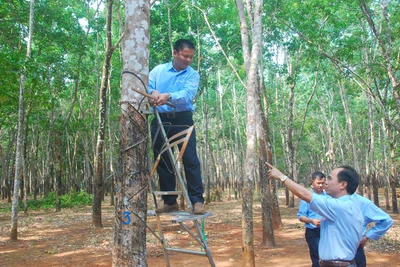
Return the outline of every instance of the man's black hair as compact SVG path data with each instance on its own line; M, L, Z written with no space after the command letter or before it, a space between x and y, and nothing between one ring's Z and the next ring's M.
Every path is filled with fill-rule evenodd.
M321 180L320 179L326 178L325 174L320 171L317 171L313 173L311 177L312 179L313 182L315 179Z
M184 39L179 39L175 41L173 49L179 52L180 51L186 48L192 49L195 50L195 45L190 40Z
M355 192L359 184L359 176L356 170L352 167L347 165L343 165L343 166L338 167L343 169L342 170L338 172L338 182L346 181L347 183L347 188L346 186L347 193L351 195L352 194Z

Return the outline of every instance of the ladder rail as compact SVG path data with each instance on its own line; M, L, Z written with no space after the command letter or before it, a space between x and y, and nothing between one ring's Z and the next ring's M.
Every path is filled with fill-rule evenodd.
M172 149L167 149L165 152L167 153L171 161L175 176L177 180L180 189L185 200L186 204L190 211L193 211L193 206L191 202L187 191L184 185L184 181L180 172L178 168L177 161L174 156ZM157 109L154 109L154 114L157 121L158 127L160 131L162 137L167 146L171 145L170 144L167 135L163 126L161 118ZM189 139L188 139L183 142L185 143L186 141L185 149ZM181 150L182 156L184 152L184 149L182 153L182 147ZM161 154L158 155L161 157Z
M193 206L191 202L182 176L179 170L178 163L182 162L182 158L194 128L194 126L187 126L189 128L176 134L170 138L168 138L157 109L154 109L154 114L158 127L152 143L160 134L165 143L162 147L156 159L150 175L149 184L152 191L152 197L155 208L158 208L156 195L166 195L170 194L183 196L189 212L179 212L169 214L171 215L179 215L171 219L172 223L177 223L188 232L190 236L198 242L205 251L199 251L191 250L169 247L164 236L160 215L162 214L155 213L156 217L158 231L158 235L153 231L151 231L161 243L164 251L164 257L166 261L166 266L170 267L170 261L168 252L172 251L198 255L207 256L209 262L211 267L215 267L215 264L199 223L197 219L203 219L211 215L211 213L200 215L193 214ZM152 182L163 153L167 153L168 157L170 158L173 169L180 191L174 191L164 192L156 191L154 182ZM186 221L193 221L195 228L195 232L193 231L184 223ZM178 155L175 157L172 148L181 144Z

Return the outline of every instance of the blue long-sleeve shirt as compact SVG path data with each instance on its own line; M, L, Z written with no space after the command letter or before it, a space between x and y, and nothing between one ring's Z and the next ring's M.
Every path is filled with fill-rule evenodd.
M363 225L364 219L357 201L349 195L346 195L339 198L330 198L316 194L313 194L310 204L310 209L324 217L321 220L321 230L319 246L319 255L322 260L343 260L350 261L354 259L357 249L362 237Z
M175 109L166 105L158 106L157 108L160 113L190 111L194 111L193 99L196 95L198 88L200 78L199 73L190 66L183 70L179 71L175 70L172 62L167 63L156 66L149 74L148 94L152 94L153 90L157 90L161 93L170 93L171 97L170 102L175 105Z
M321 216L312 210L310 208L310 204L303 200L301 200L299 206L298 217L299 221L301 217L304 216L311 219L320 219L323 217ZM314 229L318 227L311 223L305 223L305 227L310 229ZM321 195L327 196L326 195L325 190L324 192L323 190ZM315 193L312 189L311 191L314 193Z
M373 202L368 199L357 194L352 194L352 198L356 200L359 205L364 218L363 230L363 234L369 239L373 240L377 240L381 238L389 229L393 225L393 221L391 217L385 212L374 204ZM366 232L366 229L369 223L373 222L376 224Z

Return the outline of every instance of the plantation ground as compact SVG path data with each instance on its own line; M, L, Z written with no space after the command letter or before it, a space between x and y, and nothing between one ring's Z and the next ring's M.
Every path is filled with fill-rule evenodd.
M20 211L18 241L9 242L10 218L10 213L0 212L0 266L4 267L27 266L39 267L48 266L61 266L70 267L81 266L92 267L96 266L107 267L112 266L112 256L114 208L109 205L107 199L103 206L103 229L95 229L91 227L91 207L64 209L59 214L52 211L32 211L26 216ZM275 232L276 248L267 248L260 245L262 239L260 204L256 202L254 206L254 222L255 254L256 266L280 266L303 267L310 266L307 245L305 241L303 225L296 218L297 208L287 208L281 205L281 212L284 225L283 229ZM217 267L242 267L241 256L241 203L236 201L207 204L207 210L213 212L212 216L206 219L205 230L209 247ZM391 266L400 266L400 216L391 214L395 224L381 241L369 242L366 248L368 267ZM187 248L199 249L199 245L184 231L180 231L179 225L171 223L165 236L170 245L175 246L183 245ZM163 251L157 240L149 232L147 241L148 257L148 265L152 267L165 266ZM179 253L171 253L170 260L172 266L193 266L197 265L210 266L206 257ZM149 226L155 227L155 218L149 217ZM0 201L0 206L4 207L10 204ZM280 201L284 201L283 192Z

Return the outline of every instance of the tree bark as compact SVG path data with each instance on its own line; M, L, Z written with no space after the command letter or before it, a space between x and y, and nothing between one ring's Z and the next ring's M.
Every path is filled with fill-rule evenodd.
M95 228L102 227L101 206L103 195L105 155L106 119L106 113L107 107L106 103L107 99L107 90L109 82L109 78L110 72L112 55L116 48L116 46L112 46L112 16L113 0L107 0L106 30L106 40L104 60L101 84L100 87L98 132L97 135L96 151L94 159L94 176L93 187L92 224Z
M389 180L390 175L388 169L388 158L386 141L387 137L385 134L385 126L384 119L382 118L381 122L382 124L382 128L381 126L379 130L380 136L380 142L382 145L382 152L381 150L382 156L381 155L382 165L382 170L381 172L383 177L385 204L387 210L390 210L391 206L390 205L389 195L390 185L390 178Z
M373 196L373 201L375 205L379 207L378 184L377 178L377 174L375 170L375 126L374 117L373 106L371 96L367 95L368 108L369 116L369 124L370 136L369 140L370 144L370 150L368 154L369 157L367 166L369 166L372 186Z
M209 144L209 111L207 102L208 98L208 91L202 95L203 99L203 118L205 130L205 134L204 138L205 138L204 152L203 154L204 158L203 162L207 164L202 164L203 169L202 173L204 174L205 182L206 195L205 202L207 204L211 203L211 197L210 192L211 186L209 166L210 166L208 156L211 152L208 150ZM203 170L208 169L205 171Z
M234 164L234 170L235 176L233 181L232 182L234 190L235 201L236 200L238 199L241 192L242 186L242 181L244 176L243 165L244 164ZM239 127L235 127L234 134L235 138L234 155L233 161L237 163L242 161L243 156L242 151L244 151L242 144L243 143L239 131ZM237 87L233 86L233 109L234 121L234 125L239 125L237 98L236 92L236 88Z
M22 166L22 159L23 140L24 106L24 89L25 85L26 77L25 78L26 70L24 66L20 79L19 105L18 110L18 127L16 147L15 176L14 181L14 185L12 206L11 223L10 240L18 240L18 202L19 194L20 178ZM34 0L31 0L30 3L29 26L29 31L27 45L27 49L26 60L29 60L31 53L31 47L33 35L34 8Z
M396 184L397 184L396 179L397 176L396 171L396 147L395 142L393 139L393 135L392 131L391 126L387 121L385 121L387 125L387 129L390 147L391 167L390 179L390 183L392 199L392 211L394 214L398 214L399 212L397 201Z
M255 177L254 168L255 170L256 154L256 111L257 95L258 81L257 76L259 60L259 56L261 55L262 39L262 12L263 0L257 0L252 3L248 2L248 6L254 6L254 14L248 9L249 17L254 18L252 28L252 45L250 62L248 71L247 72L247 105L246 109L247 113L246 118L246 142L247 140L246 148L245 171L243 192L242 207L243 214L242 219L242 244L243 248L242 259L242 266L255 266L254 249L253 216L252 209L253 205L253 201L252 197Z
M120 147L118 173L116 178L115 211L113 259L113 267L132 266L142 267L147 265L146 236L147 204L147 191L149 175L148 170L148 132L147 121L137 109L142 96L129 89L133 87L147 91L144 85L148 85L149 39L150 4L148 1L138 2L134 0L125 0L125 37L122 43L123 49L123 69L136 75L130 75L126 73L122 76L121 103L122 114L120 121Z
M57 171L55 177L55 187L54 185L56 196L56 212L60 212L61 210L61 205L62 185L62 170L63 172L62 165L62 158L61 151L63 151L62 146L62 135L59 131L56 138L56 142L57 148L55 153L56 155L57 161Z
M275 244L274 231L272 221L273 199L271 184L268 178L268 170L264 162L272 163L272 154L270 150L270 142L269 129L267 120L268 108L266 105L263 111L261 100L261 95L264 95L265 90L263 76L259 75L260 79L260 88L259 92L260 98L257 99L256 111L257 117L257 132L258 146L259 170L261 194L262 220L263 235L262 240L262 244L270 248L275 247L276 243ZM260 68L259 74L263 73L263 67Z
M2 199L3 199L7 198L7 202L11 204L11 194L10 175L11 177L10 170L11 170L10 166L12 166L12 158L14 157L11 157L12 152L12 148L13 148L16 141L16 135L12 129L10 132L10 136L9 141L6 152L3 158L2 165L2 175L3 179L2 184Z

